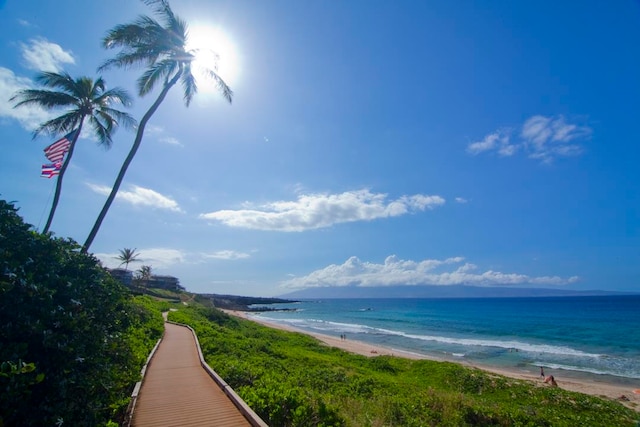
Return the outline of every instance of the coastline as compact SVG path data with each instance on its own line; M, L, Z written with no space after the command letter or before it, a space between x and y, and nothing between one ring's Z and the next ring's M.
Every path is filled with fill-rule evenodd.
M423 359L437 361L446 361L516 379L529 381L539 386L548 387L536 373L530 374L512 370L495 368L467 362L441 359L419 354L353 340L343 340L337 337L311 332L286 325L259 319L246 312L230 310L222 310L227 314L249 320L271 328L305 334L313 337L328 345L353 353L369 357L387 355L417 360ZM582 393L616 401L640 413L640 394L634 393L633 389L612 383L591 381L586 379L566 378L556 378L559 387L566 390Z

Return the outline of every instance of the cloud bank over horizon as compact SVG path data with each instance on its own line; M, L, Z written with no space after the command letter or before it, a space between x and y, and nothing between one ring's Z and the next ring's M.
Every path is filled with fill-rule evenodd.
M270 231L291 232L297 232L322 228L330 227L336 224L360 221L369 221L381 218L397 217L403 215L433 209L446 203L445 199L437 195L425 195L419 194L408 196L403 196L394 200L388 200L387 194L377 193L372 193L367 189L346 192L339 194L316 194L302 195L295 201L277 201L251 208L235 210L223 210L202 214L198 217L207 220L216 221L231 227Z
M248 253L231 250L221 250L209 253L201 252L190 252L178 249L168 248L152 248L136 249L134 250L139 254L137 265L148 265L152 267L153 271L158 270L165 270L180 264L185 264L192 265L206 263L212 260L231 261L246 259L252 256ZM117 259L120 253L96 253L94 254L106 268L118 268L123 264ZM136 271L136 266L130 263L129 268Z
M452 285L493 286L501 285L505 286L518 285L565 285L577 282L580 278L576 276L565 278L557 276L532 276L515 273L506 273L490 270L479 272L476 265L464 262L464 257L453 257L442 260L428 259L420 261L402 260L392 254L381 264L361 261L358 257L353 256L340 265L333 264L321 269L312 272L305 276L291 278L280 283L280 288L295 289L330 287L343 287L350 286L361 287L435 285L445 286Z

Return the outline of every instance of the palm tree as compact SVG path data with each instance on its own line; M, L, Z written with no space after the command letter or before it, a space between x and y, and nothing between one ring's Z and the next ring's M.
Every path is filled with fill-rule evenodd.
M138 271L138 276L140 279L145 281L151 279L152 275L152 267L148 265L142 265L140 269Z
M140 255L135 249L125 248L119 251L120 255L115 258L121 261L120 266L125 263L125 270L128 270L129 263L133 262L137 262L142 261L136 258Z
M157 98L141 119L133 145L121 168L110 193L82 249L83 253L88 251L119 189L127 170L141 143L146 125L165 98L170 89L179 81L182 86L184 103L188 107L197 90L196 80L192 72L192 64L195 59L195 51L187 49L188 33L187 23L173 13L167 0L143 0L145 4L153 8L154 13L159 16L162 23L148 16L141 16L132 23L119 25L110 30L103 40L103 46L108 49L118 48L122 49L113 58L106 61L98 70L104 70L111 67L127 68L134 65L145 65L146 69L137 81L138 92L141 97L150 93L157 84L162 81L162 88ZM207 69L204 74L215 82L221 94L228 102L232 101L232 91L214 69Z
M135 124L135 120L127 113L112 108L113 103L125 106L131 106L131 98L124 89L118 88L107 90L105 82L101 77L94 82L90 77L81 77L74 80L68 73L42 72L35 79L39 84L49 89L27 89L18 91L9 101L17 101L13 108L34 105L48 109L65 109L63 114L41 124L33 133L33 139L43 133L51 135L61 135L76 131L72 139L68 153L59 173L57 180L55 193L51 209L43 233L47 233L51 225L59 200L64 175L71 160L78 137L86 118L100 145L110 149L112 142L111 136L119 124L132 128Z
M134 282L136 287L140 288L148 286L148 284L152 277L152 267L148 265L142 265L140 269L136 273L134 278Z

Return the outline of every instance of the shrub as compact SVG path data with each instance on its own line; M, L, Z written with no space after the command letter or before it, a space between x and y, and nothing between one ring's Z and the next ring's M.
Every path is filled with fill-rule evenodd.
M84 425L91 426L103 425L123 411L127 404L130 390L138 379L142 363L158 335L157 325L152 327L150 310L133 302L125 288L111 277L92 255L81 253L79 245L70 239L55 238L35 232L30 225L23 223L13 204L0 200L0 325L0 361L3 373L0 377L0 426Z

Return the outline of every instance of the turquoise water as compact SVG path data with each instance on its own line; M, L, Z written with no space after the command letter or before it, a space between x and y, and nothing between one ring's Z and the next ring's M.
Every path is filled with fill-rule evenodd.
M293 311L265 312L258 317L306 330L336 336L346 334L347 338L439 358L510 369L537 374L540 366L557 377L582 377L640 387L640 296L600 296L596 297L506 298L474 299L328 299L280 305L276 307L297 309Z

